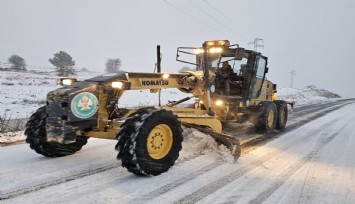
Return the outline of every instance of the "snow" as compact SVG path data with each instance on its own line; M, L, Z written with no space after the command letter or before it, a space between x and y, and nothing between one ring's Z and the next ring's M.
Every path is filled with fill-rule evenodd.
M24 135L24 131L17 131L15 132L10 132L0 133L0 144L10 144L18 141L22 141L26 139L26 136Z
M199 131L192 128L188 128L184 127L183 130L184 140L182 145L186 151L183 151L180 155L179 160L183 160L190 159L189 157L193 157L194 156L208 153L211 155L213 154L215 158L218 158L229 163L234 163L234 157L231 155L230 150L223 145L219 145L212 137L206 137L206 134L202 133ZM187 156L185 152L191 153Z
M0 70L0 95L4 96L0 102L0 122L5 122L1 120L12 121L18 119L24 119L28 118L40 107L46 104L46 96L48 92L61 87L59 84L60 77L56 76L56 73L50 68L39 70L36 67L36 70L28 70L27 72L23 72L10 70ZM158 93L152 93L148 90L142 90L140 91L127 91L120 99L119 107L123 108L149 106L155 106L159 104ZM161 104L167 104L169 100L179 100L191 95L180 92L176 89L163 89L161 92ZM1 126L0 127L0 143L7 144L13 142L24 140L25 136L20 132L2 133ZM80 72L76 75L79 80L83 80L89 78L100 75L100 73L94 72ZM182 103L183 104L193 103L193 100ZM26 119L22 121L25 123Z
M0 95L4 96L0 102L0 116L5 117L10 119L27 118L33 113L41 106L45 105L47 93L50 91L60 87L59 82L60 77L56 76L56 74L53 70L49 69L37 70L29 70L26 72L6 70L0 70ZM90 78L99 74L96 72L78 72L78 78L81 79Z
M27 72L8 71L0 70L0 95L4 96L0 103L0 117L11 119L24 118L29 118L37 109L45 104L46 100L46 96L48 92L61 87L59 84L60 77L57 76L53 70L48 69L39 71L34 70L30 70ZM158 93L152 93L148 90L143 90L139 91L127 91L120 100L120 107L154 106L159 104L158 97ZM176 89L163 89L161 93L161 104L167 104L169 100L178 100L191 95L180 92ZM79 80L83 80L89 78L100 75L100 73L94 72L80 72L76 75Z
M113 150L117 141L90 138L88 144L80 151L70 156L58 158L47 158L35 153L27 144L22 144L0 147L0 197L15 196L10 199L5 199L0 203L144 203L262 203L355 203L355 138L355 104L350 104L278 137L261 146L257 146L243 153L237 163L233 162L233 157L225 147L216 143L212 138L194 129L184 127L182 150L176 164L167 172L157 177L137 177L120 167L120 162L116 160L117 152ZM48 71L22 73L18 72L1 71L0 82L0 94L5 96L0 105L0 111L14 118L27 117L43 104L47 92L58 87L56 75ZM310 85L303 90L284 88L278 90L279 98L296 100L296 105L302 105L337 100L334 96ZM120 100L121 107L158 105L158 94L153 94L148 91L126 92ZM9 143L25 139L22 131L14 132L0 133L0 143ZM188 95L175 90L162 90L162 104L168 103L167 99L178 100ZM292 117L290 124L301 119Z
M314 86L313 84L302 89L286 88L278 88L277 93L278 98L282 100L291 100L295 101L297 105L306 105L319 103L332 101L341 98L339 95L333 93L323 89L320 89Z
M45 104L46 98L46 94L50 91L60 87L59 82L60 77L57 76L53 69L49 68L41 68L43 69L33 68L35 69L30 69L26 72L22 72L4 69L0 69L0 95L4 96L0 103L0 118L8 120L27 118L34 113L37 109ZM296 102L296 106L324 102L335 100L337 95L322 89L319 89L314 86L309 86L303 89L279 88L278 91L278 98L285 100L293 100ZM143 90L139 91L126 91L120 99L119 103L119 107L123 108L134 107L155 106L159 104L158 93L151 93L150 90ZM163 89L161 92L161 104L166 104L170 101L179 100L186 97L191 96L176 89ZM18 140L23 140L24 136L19 133L3 134L0 129L0 143L7 143L14 142ZM96 72L79 72L77 76L79 80L82 80L96 76L100 74ZM195 101L192 99L181 104L182 105L191 104ZM9 138L14 135L16 137Z
M31 151L27 144L9 146L0 148L0 180L4 185L0 185L0 196L13 192L28 192L15 198L3 200L1 203L144 203L265 203L355 203L355 147L355 104L350 104L278 137L261 146L256 147L244 153L236 164L224 161L219 154L215 152L216 145L206 145L206 136L193 129L184 128L184 143L180 158L168 172L156 177L137 177L119 167L120 163L115 159L116 153L114 149L115 141L95 139L90 139L88 145L84 146L83 150L71 156L53 159L43 157ZM195 142L201 140L201 144Z
M12 119L23 118L27 118L32 114L40 107L44 105L46 100L46 94L50 91L60 87L59 82L60 77L56 76L54 69L48 68L39 69L30 69L26 72L15 71L11 70L3 69L0 70L0 95L4 96L0 103L0 117ZM278 91L278 97L281 99L291 99L295 101L297 105L301 105L328 101L336 98L336 95L330 93L325 90L317 88L313 86L309 86L303 89L279 88ZM157 93L152 93L148 90L144 90L140 91L127 91L121 98L119 103L120 107L154 106L159 104ZM178 100L191 95L180 92L176 89L163 89L161 95L161 104L167 104L169 100ZM102 74L97 72L79 72L76 77L80 80L82 80ZM193 103L193 100L191 100L183 104Z
M263 155L267 152L276 156L272 159L264 162L262 166L254 169L242 179L239 179L220 189L220 196L213 195L211 199L206 198L200 203L212 203L216 198L220 202L228 202L232 197L239 196L244 197L237 202L244 203L250 202L253 203L262 201L266 203L288 203L292 202L307 203L353 203L355 198L354 194L351 196L346 194L350 192L355 192L354 183L354 172L351 175L350 170L354 171L355 164L355 160L349 155L354 155L355 151L348 148L355 142L353 138L354 134L355 114L346 114L355 110L355 105L351 105L344 108L340 111L335 112L308 124L286 135L255 150L241 159L242 164L246 160L252 160L253 157ZM333 186L336 183L341 183L343 190L338 189ZM287 148L286 152L280 151ZM249 196L243 196L246 192ZM347 196L350 200L346 201ZM345 165L346 169L341 167ZM340 201L337 197L341 197Z

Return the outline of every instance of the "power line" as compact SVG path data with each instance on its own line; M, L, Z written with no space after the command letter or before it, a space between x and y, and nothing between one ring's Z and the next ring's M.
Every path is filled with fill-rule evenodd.
M232 24L237 26L247 34L250 36L253 36L253 34L252 34L245 29L242 28L239 24L235 23L235 21L233 20L218 9L213 5L206 0L203 1L218 13L226 19L232 23Z
M193 3L191 2L193 1L188 1L190 4L201 12L206 15L214 21L228 29L228 30L233 32L234 33L238 35L246 40L247 40L247 38L240 34L236 32L230 27L224 23L223 22L223 21L218 20L213 16L199 7L197 6Z
M229 35L215 28L201 20L193 16L187 12L172 4L166 0L163 1L168 4L168 5L181 12L188 16L194 20L206 26L215 31L220 32L218 33L225 35Z

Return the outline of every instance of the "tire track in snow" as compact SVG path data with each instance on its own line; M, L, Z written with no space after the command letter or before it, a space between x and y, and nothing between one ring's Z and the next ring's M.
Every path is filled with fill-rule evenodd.
M26 194L33 192L56 185L71 181L88 176L110 170L111 169L120 167L119 166L119 164L109 164L111 165L102 166L95 169L87 170L89 171L84 171L74 174L60 178L55 180L51 180L47 182L41 183L33 186L27 187L13 191L4 193L0 191L0 200L3 200L13 198L21 195Z
M288 149L301 142L303 142L312 139L308 136L315 134L339 120L338 118L328 122L320 127L310 132L310 133L299 138L295 141L291 141L280 148L280 149L269 152L264 155L257 160L255 160L244 167L236 170L231 173L224 176L216 180L192 193L187 195L176 202L177 203L194 203L209 195L218 190L249 172L259 167L268 161L278 156Z
M293 116L288 122L287 128L284 131L271 133L267 134L261 135L263 137L258 137L258 139L253 139L255 140L248 141L242 144L242 150L249 151L247 150L251 147L255 147L255 144L261 143L262 144L272 139L278 138L284 134L300 127L306 123L321 117L329 113L339 109L347 105L351 104L355 102L355 99L346 99L348 100L344 100L340 101L340 104L335 102L319 105L312 105L311 108L307 108L307 111L303 111L300 113L298 112L294 113L298 115L291 114Z
M0 192L0 200L3 200L16 197L25 194L33 192L49 187L61 184L67 182L95 174L107 171L111 169L119 167L119 164L112 164L110 165L103 166L93 169L95 170L87 170L60 178L41 183L42 184L37 184L33 186L23 188L18 190L7 192ZM188 176L190 175L183 177L182 181L178 181L181 179L177 179L178 185L173 184L173 185L168 184L163 187L153 191L154 196L149 196L149 198L156 197L173 189L178 186L182 185L195 176ZM243 169L238 171L250 171L255 168L263 162L264 161L254 161L251 168ZM202 169L206 168L206 172L209 171L208 168L212 168L210 170L216 167L212 163L210 167L205 167L197 171L200 173L195 172L191 175L196 175L195 177L204 173ZM334 110L341 108L337 107L337 108L326 112L327 113ZM238 179L238 173L233 172L237 177ZM266 154L264 160L268 161ZM281 154L277 152L273 154L275 155ZM211 193L212 192L217 191L212 189ZM346 106L345 102L341 102ZM274 155L270 155L267 157L271 157ZM184 163L183 159L180 163ZM221 164L215 164L217 166ZM189 159L194 159L193 157ZM226 183L233 182L231 181ZM325 113L321 115L325 115ZM309 119L311 120L315 118ZM301 125L297 125L297 127L299 126Z
M150 191L148 195L145 195L139 198L129 201L129 203L143 203L144 201L151 200L175 188L184 184L192 179L196 178L198 176L203 174L216 168L225 162L221 160L217 160L217 161L198 170L192 173L181 178L179 178L164 186L151 192Z
M345 105L350 103L354 103L355 102L355 98L352 98L348 99L343 99L335 101L323 103L315 104L308 105L302 106L297 107L297 105L294 109L294 114L288 116L303 114L308 113L311 111L315 112L314 111L323 109L328 107L332 107L333 106L342 104Z
M89 176L107 171L116 168L120 168L119 162L118 164L113 164L100 167L93 170L85 171L74 174L54 180L52 180L32 186L5 193L0 191L0 200L4 200L14 198L26 194L35 192L43 189L75 180L80 179L84 177ZM152 192L156 197L161 193L166 192L186 182L192 178L202 174L215 168L221 165L225 161L219 160L215 162L205 167L204 167L193 173L177 180L170 184L168 184ZM178 160L177 165L180 165L186 162L197 158L203 155L200 154L194 154L182 159ZM132 174L129 174L122 177L117 180L124 180L124 179L132 176ZM136 200L141 200L140 198ZM148 196L151 197L151 195ZM127 169L122 169L125 170Z
M318 186L314 184L318 181L315 181L315 177L314 177L317 166L315 164L318 159L319 153L319 151L317 151L315 155L311 161L311 163L307 171L307 174L303 183L301 192L299 196L299 199L297 203L306 203L310 202L308 200L311 195L312 191L312 188L310 184L309 186L310 182L313 186ZM323 139L318 148L320 149L320 150L324 148L326 144L327 144L331 141L338 135L348 126L351 124L347 123L340 128L339 128L337 132L330 136Z
M311 110L307 110L307 111L303 113L297 113L296 112L297 116L294 116L293 119L287 127L287 131L290 131L301 126L306 123L310 121L314 120L327 114L334 111L339 109L347 105L354 103L355 101L350 102L338 104L325 104L325 106L321 106ZM312 111L311 112L311 113L308 112Z
M271 186L262 192L258 194L255 198L248 203L252 204L257 204L262 203L266 200L277 190L292 176L307 163L311 162L309 172L311 169L311 167L314 171L315 166L313 165L318 159L319 152L331 141L338 135L339 135L339 132L337 132L327 137L321 136L316 144L316 145L313 151L312 151L303 158L293 165L285 170L284 171L283 175L280 176L275 182L271 184ZM343 130L348 124L343 125L339 130ZM306 203L301 201L297 203ZM300 196L300 198L302 197L304 196Z
M182 185L188 181L204 173L197 173L197 172L183 178L182 180L178 179L178 180L161 188L151 192L151 194L144 196L143 197L131 200L133 202L137 202L142 201L151 200L161 195L162 194L172 190L176 187ZM301 126L305 123L320 117L328 113L338 109L342 107L347 104L341 104L337 106L333 106L335 105L335 103L333 104L325 104L327 109L320 112L318 112L314 115L296 122L292 124L291 128L287 129L287 132L297 128ZM324 107L319 107L319 105L314 105L312 109L316 108L317 109L312 111L308 110L303 113L302 112L302 116L309 114L310 111L312 113L319 110L320 109L324 109ZM314 134L328 125L337 121L337 119L330 122L318 129L312 132L311 134ZM280 135L284 133L287 133L283 131ZM195 176L193 175L198 174ZM215 164L210 164L213 165ZM209 167L204 167L207 168Z

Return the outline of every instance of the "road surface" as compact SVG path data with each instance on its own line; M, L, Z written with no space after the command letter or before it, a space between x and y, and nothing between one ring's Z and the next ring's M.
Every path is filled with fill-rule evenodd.
M0 148L0 203L355 203L355 105L354 101L342 101L304 107L295 110L290 116L288 130L273 137L267 136L255 143L244 148L242 155L236 163L230 162L231 155L220 146L216 145L213 140L196 130L185 128L183 149L177 162L168 172L156 177L137 177L126 171L115 158L117 153L114 149L115 141L90 139L88 144L79 152L73 155L61 158L46 158L33 152L27 144L9 146Z

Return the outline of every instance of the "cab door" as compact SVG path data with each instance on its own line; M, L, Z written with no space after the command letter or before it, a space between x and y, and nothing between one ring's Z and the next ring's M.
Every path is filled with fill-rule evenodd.
M254 66L255 76L252 80L250 86L250 93L249 97L252 98L258 98L261 92L261 90L265 77L266 72L267 74L267 58L259 55L260 56L256 56L255 61L255 68Z

